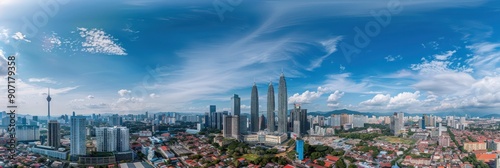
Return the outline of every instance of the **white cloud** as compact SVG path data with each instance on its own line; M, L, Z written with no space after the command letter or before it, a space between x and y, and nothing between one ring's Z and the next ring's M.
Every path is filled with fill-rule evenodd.
M122 89L118 91L118 94L123 97L124 96L129 94L132 92L130 90Z
M52 80L49 78L29 78L28 80L29 82L44 83L52 84L56 84L57 82Z
M418 98L420 97L420 92L418 91L413 92L415 93L407 92L399 93L399 94L391 98L388 105L389 108L396 108L407 107L411 105L417 105L419 102Z
M136 103L141 102L145 99L133 97L128 98L124 97L120 97L117 101L117 103Z
M0 76L6 76L8 73L8 61L6 57L5 59L4 51L0 49Z
M109 104L103 103L92 103L88 104L84 104L83 107L87 109L93 109L91 110L102 109L109 109Z
M240 104L240 109L243 110L248 110L252 107L251 106L242 104L241 106Z
M386 59L387 62L392 62L398 60L402 60L402 57L399 55L394 56L390 55L387 56L383 58Z
M390 94L385 94L387 95L381 94L377 94L371 99L362 102L359 104L366 106L384 106L388 104L391 98Z
M116 43L117 40L102 30L96 29L78 28L79 33L82 38L85 38L85 40L82 44L82 51L88 52L91 53L95 53L113 55L127 55L124 48L117 44Z
M322 88L330 90L330 91L341 90L344 92L353 93L362 93L367 91L367 89L370 85L366 82L365 81L357 82L350 79L349 79L351 75L350 73L343 73L341 74L327 75L327 79L322 86Z
M322 62L329 56L336 51L337 51L337 43L343 38L340 36L323 41L320 42L320 44L325 48L326 54L312 61L311 60L311 65L305 70L311 71L321 66Z
M302 104L306 104L310 103L315 100L319 98L323 94L322 90L324 90L323 88L319 87L318 88L316 92L307 90L301 94L297 93L294 94L288 98L288 103L291 104L296 104L294 103Z
M30 40L26 39L26 35L24 35L20 32L16 32L13 36L12 34L12 38L16 40L19 40L27 42L31 42Z
M448 60L449 56L450 58L455 52L456 54L456 50L452 50L448 51L442 54L438 54L434 55L435 59L445 61L443 60Z
M96 98L92 95L89 95L88 94L87 99L93 99Z
M44 41L42 45L42 49L46 52L51 52L55 49L61 47L63 43L62 40L64 40L55 33L53 33L49 36L44 37ZM65 43L72 43L66 40L67 42ZM70 47L72 47L71 45Z
M435 50L439 49L439 43L436 42L436 41L432 41L428 43L428 46L432 47L431 48Z
M74 99L70 101L70 103L83 102L86 100L84 99Z
M347 68L345 66L341 65L340 65L339 69L341 70L339 71L343 71Z
M437 73L433 75L423 75L421 80L414 84L413 86L419 90L423 90L441 94L457 94L469 88L476 80L469 74L461 72L440 72L442 73Z
M148 96L150 96L150 98L158 98L160 96L154 93L152 93Z
M485 76L492 76L500 74L500 67L498 66L500 63L500 43L494 43L485 42L481 43L478 43L465 47L469 49L473 52L473 54L472 58L468 59L467 62L468 63L476 70L478 75Z
M9 43L10 41L9 30L4 28L0 27L0 41L4 42L5 43Z
M344 93L345 92L341 92L337 90L334 93L330 94L327 100L327 106L330 107L338 107L340 106L339 99L343 97Z

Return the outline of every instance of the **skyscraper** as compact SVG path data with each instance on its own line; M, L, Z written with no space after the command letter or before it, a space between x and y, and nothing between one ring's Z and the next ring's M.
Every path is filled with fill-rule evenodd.
M247 134L248 126L247 116L246 115L243 115L239 116L239 133L242 134Z
M266 119L264 115L262 114L259 118L259 130L264 130L266 127Z
M70 144L71 148L70 149L70 153L72 156L85 155L86 153L86 118L83 116L73 116L71 117L70 138Z
M240 97L236 94L234 94L232 98L231 96L232 105L230 106L232 106L231 111L232 109L232 115L235 115L240 116L241 110L241 101Z
M215 113L216 111L216 105L210 105L210 113Z
M209 113L210 119L210 127L214 128L218 127L216 125L217 120L216 119L216 106L214 105L210 105L210 107L208 108L210 108L209 112L211 113Z
M47 121L50 121L51 117L50 119L50 102L52 99L50 96L50 88L48 88L48 95L46 99L48 103L48 117Z
M129 140L130 138L129 133L129 129L125 127L100 127L96 128L96 139L97 145L96 143L97 151L100 152L122 152L129 151L130 147L129 146Z
M122 117L117 114L113 114L113 115L109 117L109 122L110 126L118 126L122 125Z
M258 132L259 130L259 115L258 117L259 110L258 93L256 83L253 84L251 95L251 126L250 124L251 132Z
M282 73L280 77L278 93L278 132L281 133L287 133L287 110L288 112L287 105L287 91L285 77L283 73Z
M402 112L398 112L400 113L395 112L391 117L391 131L394 135L395 136L399 136L401 134L401 130L404 129L404 113Z
M233 117L234 116L238 116L238 117L239 122L234 124L238 124L238 134L244 134L246 133L246 117L242 117L241 114L241 100L238 94L234 94L232 98L231 96L231 103L232 101L231 108ZM245 121L243 121L244 119Z
M299 104L295 104L294 107L295 107L291 112L291 117L292 121L291 122L292 130L293 132L298 134L299 135L305 134L307 129L307 109L301 109L301 107Z
M239 116L229 115L224 115L223 124L223 137L229 137L237 139L239 139Z
M129 151L130 149L130 140L129 129L125 127L116 127L117 141L117 150L118 152L122 152Z
M50 120L48 124L48 146L51 146L57 149L58 148L60 147L60 123L59 123L55 120Z
M296 143L297 159L302 160L304 159L304 140L300 139L298 139L297 138Z
M341 115L341 119L340 123L342 127L345 123L346 124L350 123L349 120L349 115L345 113L342 113Z
M268 87L267 100L267 127L269 132L274 132L275 130L275 115L274 111L275 109L275 105L274 88L272 82L270 82Z
M116 132L112 131L114 130L108 127L99 127L97 128L96 129L96 147L98 152L114 152L116 149Z

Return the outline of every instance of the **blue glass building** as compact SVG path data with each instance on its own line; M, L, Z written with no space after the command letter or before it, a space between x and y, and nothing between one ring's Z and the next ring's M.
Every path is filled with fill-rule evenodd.
M297 139L296 142L296 147L297 157L299 160L303 160L304 158L304 141L302 140Z

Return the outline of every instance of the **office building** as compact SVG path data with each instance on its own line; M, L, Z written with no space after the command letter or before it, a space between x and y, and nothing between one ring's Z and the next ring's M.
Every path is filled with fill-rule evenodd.
M247 118L242 116L241 113L241 99L238 94L234 94L232 98L231 96L231 105L232 115L234 116L238 116L239 122L236 124L240 125L238 126L239 130L238 133L241 134L246 134L247 127L246 125L247 121L246 120Z
M395 112L391 117L391 127L390 125L391 131L394 135L395 136L399 136L401 134L401 130L405 129L404 128L404 113L402 112Z
M30 147L31 152L43 155L48 156L52 158L55 158L65 160L67 159L68 152L66 151L60 151L56 148L49 146L37 145L31 148Z
M270 82L268 87L267 100L267 128L269 132L273 132L276 131L275 120L275 105L274 88L272 82Z
M297 159L300 160L304 160L304 140L300 139L297 139L296 141L296 145Z
M109 125L112 126L121 126L122 124L122 117L117 114L113 114L113 115L109 117Z
M224 115L223 132L223 137L228 138L240 139L239 136L240 135L239 130L239 116L229 115Z
M291 112L291 119L292 131L300 136L301 135L306 134L306 132L308 129L307 113L307 109L301 109L301 107L299 104L295 104L294 107L294 108Z
M246 115L243 115L239 116L239 133L242 134L247 134L248 130L247 132L248 128L248 117Z
M98 152L125 152L130 150L129 144L130 138L129 133L129 129L125 127L118 127L114 126L116 127L100 127L96 128L96 143L97 141L96 147Z
M285 77L283 73L282 73L280 77L279 83L278 94L278 132L281 133L287 133L287 124L288 126L287 115L288 110L287 107L288 103L287 90Z
M241 112L241 100L238 94L234 94L232 98L231 96L231 103L232 101L231 108L232 106L231 111L232 109L231 114L231 115L240 116Z
M213 119L215 122L214 128L219 129L217 130L222 130L223 128L223 117L224 115L228 115L228 111L225 111L221 112L217 112L213 113L215 114L213 118Z
M439 136L439 145L443 147L449 147L450 145L450 137L448 136Z
M250 122L251 120L250 127L251 128L250 131L253 132L258 132L259 130L259 107L258 92L257 88L256 83L253 84L251 95L251 104L250 115L251 113Z
M60 132L60 123L59 123L55 120L50 120L48 126L48 146L50 146L56 148L56 149L60 147L60 139L61 141Z
M350 123L351 123L349 119L350 118L348 114L344 113L342 113L341 116L340 125L344 125Z
M211 128L215 128L217 127L216 124L216 107L215 105L211 105L209 106L210 120L210 126Z
M26 142L35 141L40 140L40 133L39 126L35 125L16 125L16 130L15 130L17 141Z
M266 119L263 114L259 117L259 131L264 130L266 127Z
M353 117L352 123L354 128L359 128L364 127L364 125L367 121L368 120L367 116L363 115L351 115L353 116L352 119Z
M282 134L276 133L271 133L264 131L259 131L259 132L252 134L247 135L243 135L243 141L249 143L255 144L256 143L261 143L269 145L277 145L282 143L288 139L288 135L286 133Z
M76 116L73 114L70 121L71 126L70 129L70 152L71 156L75 156L84 155L86 154L86 118L83 116Z
M338 115L333 114L331 117L331 126L334 127L340 127L341 125L341 117L342 116Z

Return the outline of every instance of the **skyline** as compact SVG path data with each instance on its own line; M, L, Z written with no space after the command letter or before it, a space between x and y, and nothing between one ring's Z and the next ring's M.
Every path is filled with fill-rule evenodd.
M231 111L231 95L238 94L241 99L241 112L250 113L251 87L254 81L262 93L258 96L260 113L268 108L266 87L279 83L279 75L283 72L287 79L287 98L289 107L296 103L311 112L345 109L367 112L388 112L401 111L409 113L464 112L495 112L500 110L500 41L496 40L500 37L495 31L500 26L492 16L500 14L499 2L482 0L473 2L465 0L411 1L402 0L372 1L337 1L333 2L318 0L304 2L296 0L288 1L246 1L230 6L233 10L226 10L214 7L215 1L142 1L132 0L99 2L75 0L57 1L57 8L46 8L42 5L25 1L4 0L0 2L0 9L7 14L0 16L0 57L0 68L1 80L6 83L6 55L17 55L19 114L35 114L42 117L47 107L47 88L51 87L50 113L54 116L74 112L85 115L96 113L138 113L167 111L178 112L209 112L209 105L217 105L217 111ZM34 22L32 18L41 13L47 15L45 24ZM0 101L7 102L6 96L1 96ZM6 92L6 85L0 86Z

